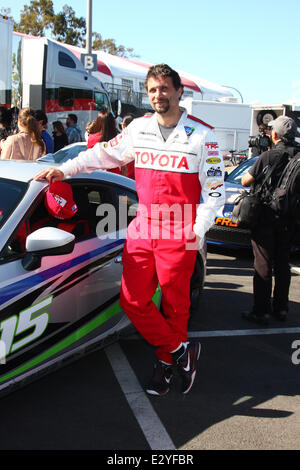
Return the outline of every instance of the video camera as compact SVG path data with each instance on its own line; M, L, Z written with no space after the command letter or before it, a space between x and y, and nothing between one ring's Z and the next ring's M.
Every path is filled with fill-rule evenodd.
M268 150L268 148L270 145L270 140L268 136L263 133L260 133L256 136L250 136L248 142L249 147L256 147L259 151L261 153L264 151Z

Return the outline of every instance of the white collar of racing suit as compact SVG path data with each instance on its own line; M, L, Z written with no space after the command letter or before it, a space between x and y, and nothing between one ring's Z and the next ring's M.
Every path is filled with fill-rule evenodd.
M167 140L174 139L180 143L184 143L188 142L188 137L184 126L186 123L187 116L187 112L185 108L180 107L182 114L176 126L170 135ZM147 132L154 134L161 138L161 134L159 128L157 118L157 113L154 113L149 119L146 125Z

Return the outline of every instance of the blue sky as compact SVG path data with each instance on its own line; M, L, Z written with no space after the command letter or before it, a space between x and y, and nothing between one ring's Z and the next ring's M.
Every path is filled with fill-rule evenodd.
M246 103L259 101L263 104L277 103L290 99L300 100L300 67L299 54L300 50L298 37L300 10L300 0L253 0L245 2L234 0L190 0L186 3L178 0L152 0L148 2L137 0L117 0L111 1L93 0L93 31L99 32L104 39L113 38L117 44L132 47L141 60L153 63L165 62L176 69L180 69L221 85L229 86L238 89ZM86 16L86 0L53 0L54 9L57 14L65 4L72 6L78 16ZM10 6L12 15L17 22L23 6L31 4L29 0L13 0ZM233 89L234 96L239 96Z

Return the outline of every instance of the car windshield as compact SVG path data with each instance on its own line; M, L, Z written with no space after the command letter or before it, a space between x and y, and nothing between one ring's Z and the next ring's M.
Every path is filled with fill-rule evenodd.
M244 173L246 173L254 163L256 159L251 159L244 162L227 175L226 179L226 183L227 182L240 185L241 183L241 179Z
M7 179L0 178L0 228L1 228L10 215L14 210L24 195L27 188L27 184L23 182L20 182Z
M79 152L87 150L85 145L75 145L75 146L63 148L64 149L59 150L53 154L53 156L55 163L61 163L66 161L70 159L73 159L78 156Z

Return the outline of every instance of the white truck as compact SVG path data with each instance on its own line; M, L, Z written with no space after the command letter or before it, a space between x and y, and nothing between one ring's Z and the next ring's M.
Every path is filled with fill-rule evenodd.
M12 57L11 53L12 49L12 44L13 22L8 18L0 15L0 55L1 59L0 76L0 104L10 108L11 102L12 76Z
M111 109L109 95L102 82L87 72L79 59L68 49L56 41L43 37L35 37L13 32L13 22L0 16L0 46L2 61L2 65L0 69L0 104L9 107L14 106L18 108L30 107L44 110L48 118L50 133L52 130L51 123L57 120L65 122L68 114L72 113L77 115L79 126L84 137L86 124L97 117L99 111L104 108Z
M298 132L296 135L296 141L300 142L300 102L294 101L283 103L264 105L251 105L251 119L250 136L254 138L259 132L259 126L262 124L268 125L268 123L278 117L283 115L288 116L294 119L297 124L298 128ZM253 154L252 148L250 146L249 152L249 156L252 156Z
M35 38L13 33L15 49L16 47L21 72L18 76L21 81L20 85L22 100L22 107L30 106L36 109L43 109L47 115L50 124L58 119L64 123L68 114L76 114L83 136L87 122L95 119L102 108L110 109L110 102L108 94L102 83L86 71L80 60L70 51L58 42L44 37L40 38Z
M251 105L251 136L254 136L258 134L258 129L260 124L267 124L271 121L282 115L288 116L294 119L300 130L300 101L288 101L285 103L274 104L268 105Z
M213 127L219 143L220 150L223 155L224 160L229 159L232 155L234 151L238 161L238 154L247 154L248 150L248 141L250 133L251 115L251 108L249 104L221 101L210 101L194 100L190 98L181 99L180 105L187 109L188 113L200 119Z

